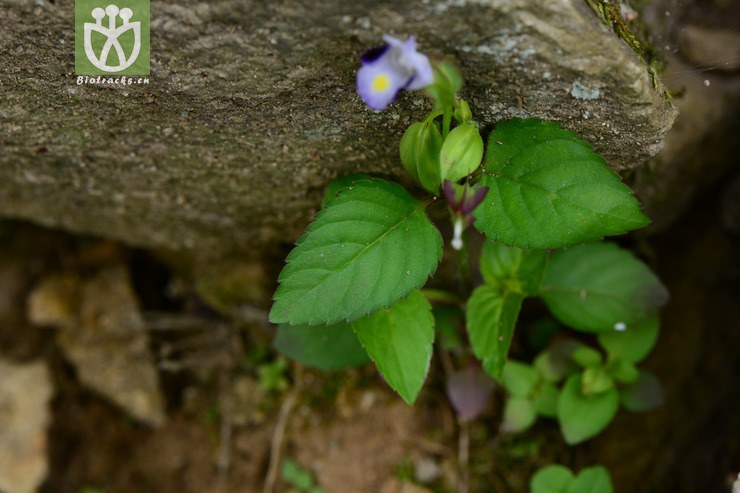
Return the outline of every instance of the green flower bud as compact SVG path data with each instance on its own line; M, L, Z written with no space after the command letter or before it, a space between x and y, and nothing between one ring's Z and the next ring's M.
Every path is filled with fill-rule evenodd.
M461 99L459 102L459 106L455 109L454 115L456 120L460 123L464 123L470 121L472 118L472 113L470 109L469 105L466 101Z
M455 182L465 177L477 169L481 162L484 150L483 140L479 133L476 123L469 121L458 126L449 133L441 147L440 156L440 163L442 180L446 179Z
M440 150L442 146L442 138L439 130L432 120L427 120L412 124L406 131L400 143L400 155L402 163L409 174L427 190L433 193L437 193L441 184L440 167Z

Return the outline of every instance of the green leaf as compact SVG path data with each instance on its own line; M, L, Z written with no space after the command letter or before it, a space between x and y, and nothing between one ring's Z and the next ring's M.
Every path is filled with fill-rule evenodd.
M502 383L509 393L516 397L529 397L534 393L535 387L540 380L540 376L536 370L532 366L513 360L508 360L504 366L501 378Z
M581 390L583 394L588 396L602 393L614 388L614 382L610 374L604 367L589 367L591 368L586 368L582 374L582 385Z
M603 361L601 354L596 350L590 347L584 345L580 345L571 352L571 357L574 362L584 368L599 366Z
M600 433L614 417L619 407L619 393L613 388L603 393L589 396L583 395L581 391L582 384L580 375L572 375L566 382L560 394L558 402L558 418L565 441L571 446L584 441Z
M300 489L304 490L312 486L313 480L311 474L302 469L293 459L285 459L282 464L281 471L282 478L287 482Z
M500 242L485 242L481 255L480 264L481 273L486 283L492 286L500 286L507 292L524 295L531 295L536 294L541 284L547 262L546 252L539 250L524 250L520 248L507 246Z
M593 150L573 133L560 129L555 123L545 123L534 120L514 120L498 126L490 136L484 175L479 184L490 187L486 200L476 209L476 227L489 238L522 247L556 248L601 238L606 235L618 234L647 225L649 221L640 211L640 207L632 192Z
M610 359L620 359L626 362L634 364L638 363L644 359L652 350L656 343L658 338L660 322L657 316L638 323L632 327L627 327L620 331L609 331L598 334L598 340L601 345L606 351Z
M573 473L567 468L561 465L550 465L539 470L530 480L530 489L531 493L568 493L567 489L574 477Z
M622 383L633 383L640 377L640 371L635 367L633 363L628 362L621 359L615 359L610 362L607 368L610 374L613 378L615 380Z
M367 181L373 179L368 175L363 173L359 173L348 176L338 177L330 182L324 195L322 201L322 207L326 207L338 194L342 190L351 186L357 182L363 180Z
M625 325L629 328L655 315L660 307L667 301L668 295L666 289L648 267L629 252L612 243L598 242L570 248L557 253L551 258L539 293L555 316L563 323L576 329L591 332L612 331Z
M543 416L553 418L557 417L557 405L559 397L559 392L556 386L550 382L542 382L535 392L532 399L537 414Z
M501 431L505 433L520 433L531 427L536 422L537 414L534 404L529 398L510 397L506 402L504 407L503 418L501 425Z
M623 383L635 383L639 377L640 379L640 372L634 364L622 359L616 359L611 361L607 367L607 369L614 380Z
M637 381L621 389L621 397L622 405L627 409L631 411L638 412L651 410L660 407L664 402L664 397L662 387L658 378L654 375L648 372L642 371Z
M466 326L473 352L482 362L487 373L496 379L500 378L511 342L515 325L524 296L513 294L501 294L498 289L484 285L475 289L467 303L466 318Z
M366 353L349 324L341 322L333 325L312 326L304 325L293 326L282 324L278 328L274 344L275 349L284 355L307 366L325 370L335 370L360 366L370 361Z
M382 309L371 316L353 321L352 327L369 355L388 384L410 405L414 402L425 380L429 370L434 338L434 319L431 312L431 305L420 292L415 291L407 299L400 301L388 309Z
M613 488L609 473L605 467L601 466L593 466L582 470L571 483L567 491L569 493L613 493Z
M403 298L422 285L436 268L442 253L442 237L423 211L426 205L411 197L400 185L374 179L370 181L361 181L345 189L321 211L287 258L287 264L277 280L281 283L274 296L275 302L270 313L270 322L315 325L356 319Z

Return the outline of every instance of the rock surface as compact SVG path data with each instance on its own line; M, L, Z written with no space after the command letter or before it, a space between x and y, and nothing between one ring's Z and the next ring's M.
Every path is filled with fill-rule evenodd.
M40 362L19 365L0 359L0 437L0 491L7 493L33 493L45 478L48 470L46 433L50 418L49 405L53 390L45 364Z
M374 113L365 108L353 90L359 54L380 42L381 34L416 35L423 50L434 56L450 56L460 64L468 81L463 93L472 103L475 116L488 130L498 120L516 117L536 117L558 121L584 135L618 171L636 167L658 151L675 114L634 54L579 0L423 0L410 3L330 0L322 2L220 0L216 2L152 2L152 71L149 84L114 87L75 84L73 3L38 0L0 0L0 73L0 215L31 220L49 226L121 239L131 244L188 251L203 257L257 250L295 239L316 210L324 186L334 177L361 171L393 177L402 173L396 147L405 126L424 115L429 105L420 94L407 94L387 112Z
M101 271L87 281L69 276L53 276L46 279L31 293L28 303L30 320L36 324L56 326L61 329L57 334L57 342L65 355L76 368L80 382L105 396L139 420L154 425L161 425L165 420L164 401L159 388L159 379L154 359L150 353L148 333L125 269L121 267L110 267Z

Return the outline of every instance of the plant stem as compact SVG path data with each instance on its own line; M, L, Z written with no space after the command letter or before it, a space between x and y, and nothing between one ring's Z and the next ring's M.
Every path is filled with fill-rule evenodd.
M467 231L462 232L463 247L457 251L458 262L461 276L462 286L462 291L464 296L467 296L473 288L472 273L469 257L468 246L468 238Z
M468 493L469 489L469 450L470 444L469 427L469 423L465 422L459 421L458 454L458 464L460 472L460 476L457 487L457 493Z
M443 115L443 128L442 135L443 141L447 136L450 129L452 116L453 108L448 106L449 107L445 107Z
M285 431L289 419L297 400L298 393L302 384L302 368L296 364L295 367L295 381L294 386L281 405L271 443L268 469L263 487L262 493L272 493L274 489L278 475L281 450L283 443Z
M457 295L453 293L447 291L432 289L422 289L421 292L430 302L437 302L444 303L452 305L459 305L463 304L464 300Z

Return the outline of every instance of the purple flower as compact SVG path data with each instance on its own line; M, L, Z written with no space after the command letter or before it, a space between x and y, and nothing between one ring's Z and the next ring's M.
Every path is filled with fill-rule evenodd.
M371 109L382 110L395 100L401 90L406 89L410 90L423 88L431 84L434 79L432 67L427 56L417 52L415 38L411 37L405 41L387 35L383 38L387 44L369 51L362 55L361 60L362 65L357 74L357 90L362 99Z

